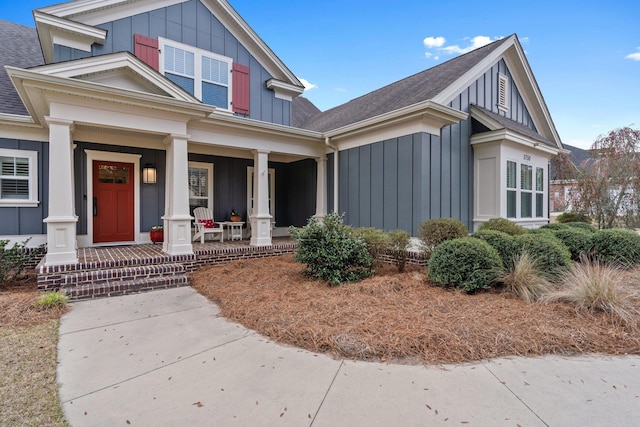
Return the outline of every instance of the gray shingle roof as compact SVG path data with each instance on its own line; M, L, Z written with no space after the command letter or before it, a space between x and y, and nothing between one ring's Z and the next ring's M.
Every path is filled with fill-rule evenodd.
M304 128L311 130L323 132L335 129L427 100L432 99L498 47L508 39L504 38L416 74L364 95L313 117L304 124Z
M499 123L504 129L511 130L525 136L553 147L558 147L553 143L546 139L535 131L527 126L500 115L487 109L474 105L474 107L482 111L482 113Z
M29 115L26 110L4 68L5 64L21 68L27 68L44 64L42 53L36 29L0 19L0 113L4 113L24 115Z
M293 99L292 106L292 126L298 128L303 128L305 123L312 117L322 112L311 102L311 101L304 97L300 96Z

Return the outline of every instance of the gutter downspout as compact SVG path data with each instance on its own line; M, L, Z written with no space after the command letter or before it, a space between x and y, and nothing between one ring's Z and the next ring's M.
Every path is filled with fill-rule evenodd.
M333 212L336 213L338 212L338 204L339 196L338 191L339 187L338 176L339 178L338 169L339 164L338 161L338 153L339 151L337 147L330 142L330 137L325 137L325 142L326 146L332 149L334 153L334 182L333 199L334 197L333 206Z

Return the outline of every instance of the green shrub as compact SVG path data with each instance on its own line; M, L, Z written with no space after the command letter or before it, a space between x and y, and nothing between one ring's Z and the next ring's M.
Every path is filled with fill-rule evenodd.
M640 263L640 235L631 230L621 229L607 229L596 232L592 237L593 249L595 256L601 261L609 265L619 265L623 267L628 268Z
M343 217L335 212L326 215L321 222L312 217L306 226L299 229L291 227L290 234L297 242L297 248L295 254L296 261L306 265L305 274L320 280L327 280L332 285L338 285L345 282L359 280L373 274L372 259L363 240L355 236L351 227L343 224Z
M423 221L419 224L418 236L427 251L430 252L441 243L448 240L452 240L457 238L466 237L468 233L467 227L459 220L451 218L436 218Z
M493 218L481 224L478 231L485 230L491 230L500 231L513 236L525 234L528 233L526 229L511 221L503 218Z
M542 233L537 234L528 234L517 236L514 238L519 247L515 255L519 255L526 251L540 267L540 270L546 272L552 276L559 274L571 267L571 254L566 246L556 237Z
M370 227L361 227L354 230L354 235L361 239L365 242L368 252L375 262L379 256L387 251L389 244L388 235L382 230Z
M507 291L513 293L527 302L534 302L553 289L549 275L541 269L539 262L531 256L528 252L524 251L519 255L515 256L509 266L499 280L505 287Z
M388 249L394 259L396 265L400 272L404 271L409 255L408 249L410 241L410 234L403 230L395 230L389 232L387 236L388 238Z
M39 297L37 301L37 306L42 309L61 308L65 306L69 299L69 298L64 292L56 291L44 291Z
M578 261L583 254L587 255L591 252L592 246L592 239L593 233L579 228L570 227L567 229L556 230L552 233L569 249L571 256L571 260Z
M32 262L38 254L38 250L30 250L26 246L30 239L30 238L22 242L15 243L11 248L6 248L10 240L0 240L0 282L10 281L13 280L21 275L28 264Z
M565 212L557 217L557 221L560 223L581 222L582 223L591 223L591 219L586 214L575 212Z
M508 267L513 259L513 254L516 253L519 246L516 242L513 237L503 232L495 230L480 230L473 235L472 237L483 240L495 249L496 249L502 262L503 266Z
M451 286L467 292L472 292L482 289L487 289L494 283L502 271L501 262L498 252L486 242L476 238L466 237L443 242L434 249L428 266L428 276L433 283L443 286Z
M568 222L563 224L567 225L572 228L575 228L587 231L591 233L594 233L598 231L597 227L596 227L591 224L583 222Z
M566 224L558 223L550 223L542 226L540 229L545 230L554 230L552 231L561 230L565 230L570 228L570 226Z
M529 229L528 231L528 234L543 234L548 235L555 236L554 232L555 230L547 228L537 228L533 229Z

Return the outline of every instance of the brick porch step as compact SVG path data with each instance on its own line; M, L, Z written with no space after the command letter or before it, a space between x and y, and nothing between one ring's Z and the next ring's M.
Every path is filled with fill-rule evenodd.
M68 285L61 288L72 300L78 300L116 296L153 290L187 286L191 285L189 279L185 274L169 275L120 280L111 280L79 285Z

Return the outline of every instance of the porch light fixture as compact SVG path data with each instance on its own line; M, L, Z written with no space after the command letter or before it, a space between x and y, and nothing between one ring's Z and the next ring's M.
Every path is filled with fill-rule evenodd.
M155 167L150 164L146 164L144 168L143 169L143 183L146 184L156 184L157 180L157 171Z

